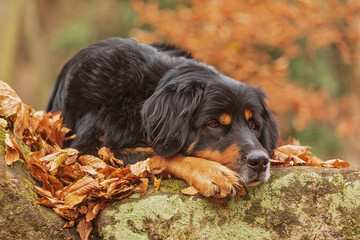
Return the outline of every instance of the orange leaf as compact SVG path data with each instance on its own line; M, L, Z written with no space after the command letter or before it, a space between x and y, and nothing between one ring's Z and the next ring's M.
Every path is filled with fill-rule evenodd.
M332 167L337 168L348 167L351 165L347 162L339 159L330 159L332 160L328 160L321 164L322 167L326 167L330 168Z
M198 193L198 190L192 186L189 187L181 190L182 193L186 195L192 195L190 196L195 195Z
M10 86L4 82L0 80L0 115L2 116L9 117L16 114L16 118L14 124L14 136L21 137L24 131L29 125L29 115L31 107L24 104L20 98Z
M5 160L7 165L12 165L15 161L19 160L19 155L18 151L13 148L12 148L7 145L6 146L6 153Z
M161 182L161 178L157 178L156 176L153 176L154 182L154 190L159 190Z
M148 188L149 180L148 178L142 178L140 179L142 183L134 189L135 192L139 192L141 195L145 195Z
M81 240L87 240L93 228L91 222L87 222L85 219L81 219L77 226L77 231L79 232Z
M78 158L78 162L79 161L81 165L89 165L95 168L96 169L104 169L107 165L104 161L97 157L90 155L83 155Z

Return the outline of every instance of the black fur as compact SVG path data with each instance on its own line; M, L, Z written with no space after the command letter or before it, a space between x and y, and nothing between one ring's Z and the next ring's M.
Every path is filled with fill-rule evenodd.
M277 126L264 101L265 95L261 90L234 80L222 74L212 67L193 59L190 53L169 45L153 44L142 44L133 39L112 38L97 43L81 51L65 65L59 76L46 110L53 112L60 110L63 115L65 124L78 135L69 145L85 153L95 154L100 147L106 146L117 152L124 148L142 147L151 146L157 154L167 157L177 154L191 155L194 151L210 148L223 151L234 142L241 146L242 156L246 156L247 152L253 149L265 149L270 154L276 146L278 138ZM209 121L216 120L222 112L232 115L232 123L228 126L220 126L215 129L208 127ZM257 130L251 130L244 118L244 109L250 109L253 113L252 121L256 122ZM124 159L131 163L142 159ZM188 150L191 143L195 146Z

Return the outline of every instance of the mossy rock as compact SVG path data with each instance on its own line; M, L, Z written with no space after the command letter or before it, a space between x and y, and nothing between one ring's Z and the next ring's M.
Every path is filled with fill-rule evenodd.
M335 169L308 167L273 168L270 181L262 185L249 189L249 194L239 200L233 199L226 200L227 210L216 204L210 199L199 196L185 196L180 193L181 189L186 188L187 184L180 180L172 179L163 181L158 192L151 187L145 196L134 194L128 198L114 203L103 210L95 221L95 231L92 235L91 239L276 239L360 239L360 170L351 168L341 169ZM0 128L0 233L1 239L80 239L74 228L60 231L60 227L64 225L65 221L48 208L37 204L35 200L37 196L33 189L33 185L37 184L31 176L23 161L17 161L11 166L7 166L4 160L4 134L7 132ZM23 144L25 154L30 153Z
M257 187L249 189L248 195L239 200L231 199L226 201L227 210L208 199L197 196L187 197L178 192L181 187L185 188L186 184L179 180L170 180L177 190L172 189L166 180L155 195L152 189L144 196L136 195L131 198L115 203L103 210L97 220L99 233L105 239L360 239L360 171L356 169L338 169L307 167L288 167L272 169L272 176L269 182Z
M32 187L37 184L32 177L24 161L20 160L14 163L10 166L6 165L4 158L4 136L6 132L3 128L0 128L0 202L0 239L4 239L8 240L29 239L39 240L44 239L79 239L78 235L74 229L61 231L60 228L66 223L63 219L57 215L49 208L44 207L36 203L37 195ZM25 145L21 145L26 155L30 152Z

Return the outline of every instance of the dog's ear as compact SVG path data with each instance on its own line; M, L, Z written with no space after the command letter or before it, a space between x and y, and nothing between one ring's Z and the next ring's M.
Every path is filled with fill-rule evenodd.
M261 97L261 101L263 109L262 117L263 119L263 126L259 140L261 144L267 151L270 157L273 151L277 146L279 138L279 133L277 123L274 117L270 112L264 100L265 98L266 100L266 95L263 90L259 89L257 89Z
M259 141L262 145L268 152L270 157L275 147L276 149L278 141L279 137L279 134L277 125L276 121L270 112L266 111L264 115L264 125L260 136Z
M160 85L151 97L145 101L141 111L143 125L147 134L147 138L155 152L159 155L167 157L174 155L180 152L187 142L188 135L191 128L190 124L194 113L202 100L203 92L205 88L205 83L194 80L188 80L186 81L176 81L166 84Z

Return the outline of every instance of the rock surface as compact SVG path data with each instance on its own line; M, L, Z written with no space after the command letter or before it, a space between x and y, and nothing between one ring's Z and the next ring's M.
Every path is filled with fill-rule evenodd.
M25 239L33 240L52 239L79 239L77 232L73 229L60 231L60 228L66 223L63 219L57 215L49 208L44 207L36 203L35 200L38 197L33 188L35 182L26 166L24 161L17 161L10 166L6 165L4 158L4 130L0 128L0 239L12 240ZM28 154L28 150L24 146L24 152Z
M179 191L188 186L183 181L171 179L163 181L159 191L149 190L145 196L134 194L128 198L113 204L104 209L97 218L95 223L97 227L92 235L91 239L232 239L360 239L360 170L350 168L340 169L305 167L272 168L271 180L267 183L250 189L248 195L239 200L231 199L226 201L227 210L216 204L210 199L203 198L199 196L184 196ZM7 166L4 160L3 134L0 134L0 239L80 239L74 228L60 231L65 222L50 209L39 205L35 201L37 196L33 189L35 183L23 161L17 161L11 166Z
M170 180L162 184L161 191L157 192L150 190L145 196L133 195L131 199L127 199L113 204L105 209L98 218L98 230L104 239L360 239L360 171L356 169L338 169L306 167L273 168L271 180L267 183L250 189L248 195L244 198L239 200L231 199L226 202L228 210L224 209L210 200L197 196L188 197L178 194L178 190L185 187L184 182L177 180Z

